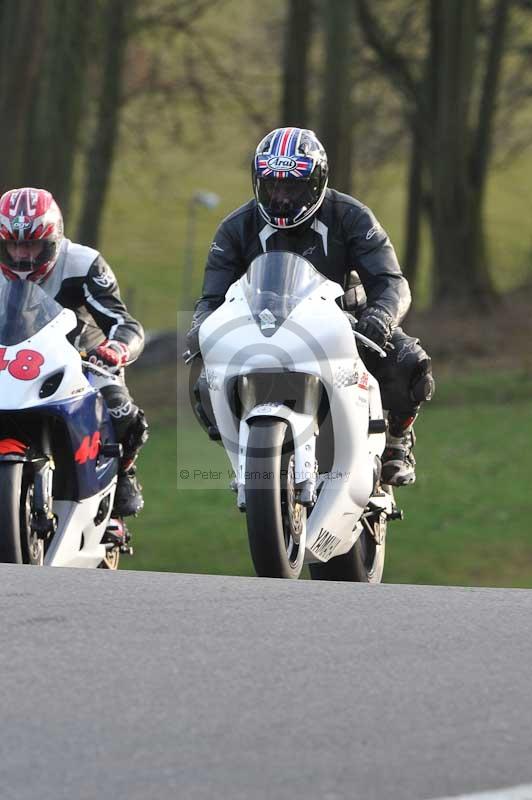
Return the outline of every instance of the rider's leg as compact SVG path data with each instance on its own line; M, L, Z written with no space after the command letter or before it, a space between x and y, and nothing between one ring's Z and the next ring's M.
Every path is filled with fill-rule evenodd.
M388 351L388 357L382 360L371 357L371 364L366 360L368 367L379 381L382 397L383 406L388 412L388 427L386 445L382 458L382 481L395 486L412 484L415 480L415 459L412 451L415 443L414 422L418 415L422 403L431 399L435 387L431 366L431 360L420 345L419 340L404 333L400 327L394 331L392 339L393 350Z
M148 427L143 410L136 406L122 378L121 379L103 386L100 390L104 398L113 422L116 437L123 447L123 454L119 466L118 479L113 510L113 516L123 517L137 514L142 508L144 504L140 485L137 481L135 463L140 449L147 440L148 436Z

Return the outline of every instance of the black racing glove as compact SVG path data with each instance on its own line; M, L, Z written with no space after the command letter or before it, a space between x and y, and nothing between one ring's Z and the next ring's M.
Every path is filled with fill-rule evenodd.
M385 348L386 344L391 340L393 329L393 320L392 316L382 309L378 307L368 307L361 313L355 330L370 339L381 348Z

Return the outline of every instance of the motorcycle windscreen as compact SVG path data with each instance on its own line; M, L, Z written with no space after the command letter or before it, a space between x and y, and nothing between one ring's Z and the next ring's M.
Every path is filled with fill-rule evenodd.
M28 339L39 331L62 312L63 308L43 291L38 285L26 280L16 280L5 283L0 289L0 345L9 346L16 345Z
M317 271L311 263L301 256L293 253L278 251L263 254L254 259L242 281L244 293L254 318L262 333L267 337L272 336L299 303L311 294L317 287L326 282L326 278Z

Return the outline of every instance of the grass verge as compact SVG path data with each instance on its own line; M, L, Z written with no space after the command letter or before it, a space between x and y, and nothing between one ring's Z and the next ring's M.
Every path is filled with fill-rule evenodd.
M442 379L437 398L425 410L417 425L418 483L397 492L397 500L406 513L404 522L390 524L384 580L388 582L453 585L532 587L532 538L529 521L532 515L532 495L527 486L525 434L532 411L532 378L520 372L472 372L467 375ZM146 406L152 420L152 436L140 459L140 475L145 489L146 509L131 526L135 536L136 554L124 567L135 569L243 575L253 575L246 537L245 517L236 510L234 494L229 491L228 463L221 447L210 442L188 413L180 411L177 425L174 407L168 404L168 389L173 380L170 369L157 378L144 371L130 383L137 396ZM205 475L183 480L177 475L180 468L204 470Z

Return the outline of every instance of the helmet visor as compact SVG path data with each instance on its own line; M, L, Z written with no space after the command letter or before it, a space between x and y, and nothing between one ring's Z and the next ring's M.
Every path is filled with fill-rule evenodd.
M43 264L49 261L55 249L55 243L50 241L37 239L35 240L0 240L0 262L6 264L10 268L18 272L29 272L38 268Z
M308 179L297 179L293 178L275 179L260 178L258 182L258 200L270 218L283 218L291 220L295 220L316 202L315 190Z

